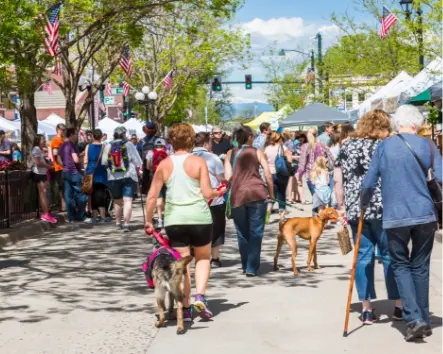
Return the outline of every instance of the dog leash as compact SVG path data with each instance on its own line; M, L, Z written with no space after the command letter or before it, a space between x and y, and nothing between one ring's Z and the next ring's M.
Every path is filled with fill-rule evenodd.
M221 184L220 185L220 186L215 189L219 192L224 188L228 188L228 184L229 183L225 182ZM212 202L215 200L213 199L212 199L208 201L208 205L211 206ZM224 196L222 195L224 194L220 195L218 196L220 197Z
M162 234L154 230L153 229L152 233L148 233L148 232L145 227L145 233L149 236L153 236L158 242L161 246L168 248L170 248L169 240L165 238L164 238Z

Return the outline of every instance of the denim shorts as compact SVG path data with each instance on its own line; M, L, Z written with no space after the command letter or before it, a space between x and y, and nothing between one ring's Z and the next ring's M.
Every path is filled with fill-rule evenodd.
M136 185L135 181L131 178L128 177L126 178L115 180L109 180L108 182L108 186L110 191L113 198L114 199L118 200L123 198L124 197L128 197L133 198L136 189Z

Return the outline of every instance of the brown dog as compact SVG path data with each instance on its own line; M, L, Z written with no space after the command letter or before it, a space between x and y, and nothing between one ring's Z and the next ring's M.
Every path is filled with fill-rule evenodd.
M317 255L316 248L317 242L321 235L325 226L329 220L332 221L338 221L338 214L334 208L329 207L319 212L319 216L309 217L294 217L280 224L279 228L278 241L276 252L274 259L274 269L278 271L279 267L277 265L279 254L285 241L290 246L292 253L292 264L294 275L299 275L295 262L297 251L296 237L297 235L302 238L310 241L309 253L307 263L308 271L312 272L311 262L313 257L314 269L318 269L320 268L317 262Z

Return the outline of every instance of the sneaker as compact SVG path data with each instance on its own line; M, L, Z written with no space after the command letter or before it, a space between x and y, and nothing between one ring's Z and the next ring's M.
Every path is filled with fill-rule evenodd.
M83 222L89 224L95 223L96 221L96 219L94 218L90 218L88 217L84 219Z
M406 333L405 340L408 342L413 341L416 339L423 338L425 330L428 326L425 322L420 321L416 321L410 325L408 325Z
M403 319L403 312L402 308L400 308L396 306L394 309L394 312L392 316L392 319L396 321L402 321Z
M112 218L108 217L104 217L106 218L100 218L98 222L101 223L108 223L112 222Z
M432 335L433 333L432 329L430 325L427 325L425 329L423 331L423 337L428 337Z
M41 215L41 220L51 223L57 223L57 220L52 216L48 213L49 214L45 214Z
M183 318L184 322L192 322L193 320L193 314L192 307L188 307L190 308L183 308Z
M195 296L194 305L193 304L194 308L198 313L201 318L205 319L209 319L213 317L213 313L209 310L208 305L208 303L205 297L205 296L199 294Z
M116 224L116 226L117 230L121 230L122 229L122 225L120 224Z
M375 310L371 310L373 311L363 311L360 317L359 317L361 321L362 321L364 325L372 325L373 323L377 321L376 315L375 314Z
M222 265L221 261L217 258L218 259L212 259L211 262L211 268L218 268L222 267Z
M123 224L122 228L124 233L128 233L130 232L129 227L129 225L127 224Z

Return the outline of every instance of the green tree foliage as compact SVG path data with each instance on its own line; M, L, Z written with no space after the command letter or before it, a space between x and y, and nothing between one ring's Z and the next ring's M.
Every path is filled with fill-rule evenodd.
M173 15L165 19L160 19L155 31L146 31L141 44L136 51L135 72L134 77L129 81L133 87L140 88L145 85L156 90L158 97L155 103L153 118L161 124L170 124L184 119L188 116L187 110L205 101L201 98L205 96L207 82L226 64L235 61L241 61L244 57L248 57L249 39L242 31L226 26L226 22L231 18L232 13L217 13L218 17L214 16L212 9L194 9L182 4L177 4ZM163 80L170 70L174 70L173 85L171 89L163 89ZM215 111L222 109L222 104L213 101ZM199 116L199 110L193 116Z
M392 1L386 4L391 11L395 12L399 20L389 31L387 37L383 40L379 38L381 10L380 2L373 0L355 0L354 5L359 12L372 16L373 21L358 23L347 14L339 15L334 13L331 19L341 30L343 34L335 45L329 48L324 58L324 70L330 78L343 84L351 85L351 82L343 82L359 76L370 78L370 85L381 85L386 83L403 71L413 74L419 72L419 50L418 39L419 21L416 10L420 6L424 12L423 19L424 44L423 51L426 61L431 61L441 49L441 9L438 5L439 1L435 0L423 0L414 2L414 10L408 20L399 8L398 1Z

